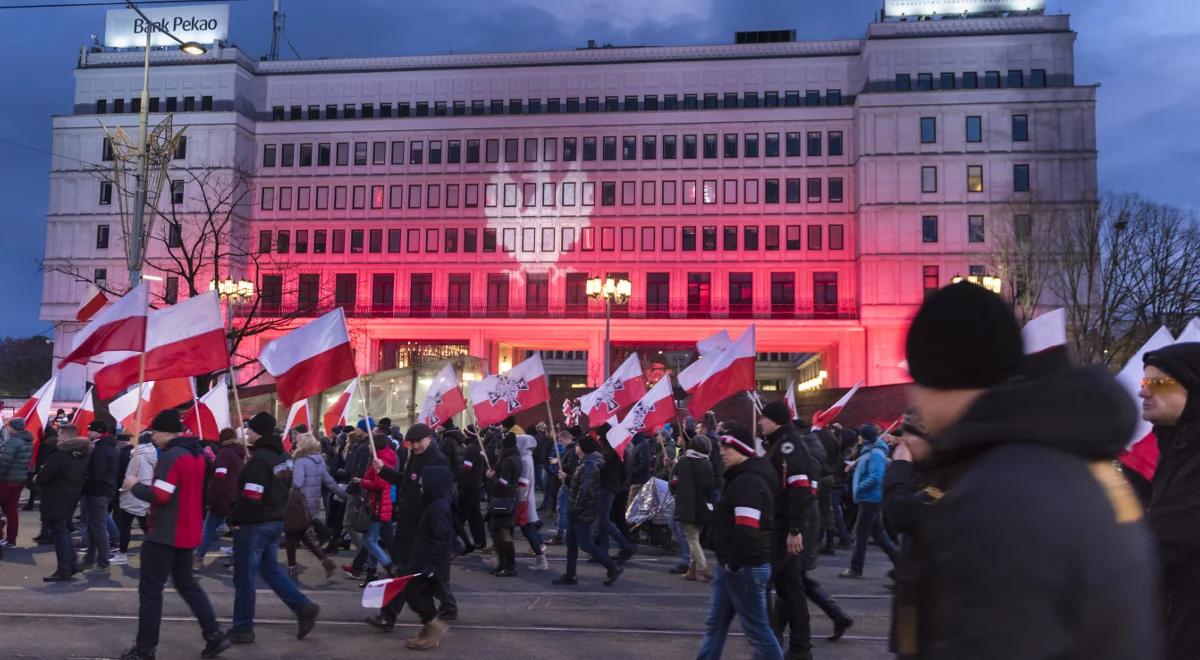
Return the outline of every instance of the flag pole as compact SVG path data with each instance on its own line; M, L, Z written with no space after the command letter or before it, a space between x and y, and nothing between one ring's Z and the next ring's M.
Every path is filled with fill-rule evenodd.
M555 438L557 434L555 423L553 417L552 408L550 404L549 396L545 401L549 422L551 433L551 438Z
M356 392L359 396L364 408L364 415L366 420L368 431L368 444L372 457L372 461L378 460L378 456L374 445L373 436L375 428L367 403L366 397L363 391L364 384L360 381L356 388ZM356 379L361 377L356 375ZM350 406L348 402L347 408Z
M137 429L135 436L141 432L141 425L143 402L142 391L145 381L146 349L144 337L143 336L142 348L139 358L138 402L136 407L134 424ZM149 310L149 286L145 286L145 308ZM149 322L147 319L147 326Z
M487 450L482 441L481 435L482 429L480 428L472 407L468 404L467 409L470 413L472 424L476 429L475 437L481 450L481 454L485 462L485 467L489 470L491 470L491 466Z

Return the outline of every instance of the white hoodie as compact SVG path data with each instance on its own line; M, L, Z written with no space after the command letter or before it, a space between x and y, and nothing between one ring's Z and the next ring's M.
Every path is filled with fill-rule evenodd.
M139 483L147 485L152 484L159 453L151 441L134 446L132 451L130 461L125 474L125 479L134 475ZM135 516L147 516L150 504L136 497L130 492L122 488L119 497L119 505L121 509Z

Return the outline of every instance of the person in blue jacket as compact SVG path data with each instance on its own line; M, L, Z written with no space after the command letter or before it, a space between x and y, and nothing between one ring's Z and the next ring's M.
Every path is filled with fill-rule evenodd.
M853 497L858 506L858 515L855 527L855 541L850 567L839 575L844 578L861 578L869 536L873 538L894 564L898 552L884 528L881 512L883 478L888 462L888 444L880 436L880 429L872 424L865 424L858 433L864 440L854 467L852 481Z

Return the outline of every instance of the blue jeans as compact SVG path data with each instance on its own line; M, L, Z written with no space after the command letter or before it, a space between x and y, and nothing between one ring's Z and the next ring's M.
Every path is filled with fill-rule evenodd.
M224 516L221 516L209 511L205 516L203 523L201 543L195 550L195 560L203 560L211 545L216 541L218 528L227 521Z
M541 537L540 532L538 527L539 523L528 523L520 528L530 547L536 553L540 553L544 552L544 543Z
M299 589L296 584L283 570L277 560L280 539L283 528L282 520L255 524L244 524L236 528L234 535L234 574L235 598L232 629L239 632L253 631L257 576L261 576L266 583L291 610L298 614L311 602Z
M670 522L670 527L676 542L679 548L680 565L685 566L690 566L691 562L691 554L689 546L680 521L673 519Z
M862 573L869 536L873 536L877 544L887 555L894 565L896 558L897 550L884 529L880 503L860 502L858 506L859 512L855 527L855 541L850 566L851 570Z
M380 543L380 538L385 523L373 520L363 538L363 546L368 551L369 557L375 561L379 566L387 566L392 564L392 560L390 556L383 548Z
M563 483L559 488L557 496L557 522L556 535L560 538L565 538L568 530L568 513L569 487Z
M624 551L632 549L633 545L620 531L610 517L616 493L602 487L599 491L597 499L598 503L597 530L596 547L607 555L609 548L609 537L616 540L620 550Z
M566 532L565 540L567 549L566 569L564 574L575 576L579 549L582 549L608 570L612 571L615 566L607 551L601 551L595 544L592 538L594 527L593 523L572 521Z
M730 625L736 613L743 631L755 651L755 660L783 660L782 650L769 624L766 600L766 590L771 574L771 564L744 567L732 573L718 563L711 586L711 601L706 623L707 629L696 660L718 660L722 655Z

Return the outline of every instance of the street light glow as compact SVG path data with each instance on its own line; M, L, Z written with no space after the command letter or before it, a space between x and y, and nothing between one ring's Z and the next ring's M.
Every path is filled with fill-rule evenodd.
M208 52L206 47L196 42L184 42L179 45L179 50L187 54L195 56L203 55Z

